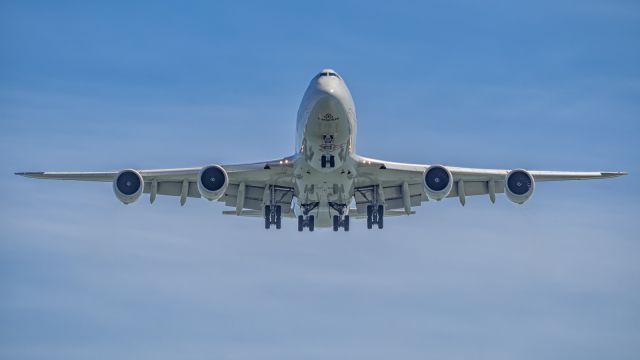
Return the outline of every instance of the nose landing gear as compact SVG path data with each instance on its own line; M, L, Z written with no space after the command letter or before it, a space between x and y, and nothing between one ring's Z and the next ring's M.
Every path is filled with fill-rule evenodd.
M330 153L335 150L334 137L333 135L323 135L323 143L321 146L321 150L325 154L321 156L321 168L327 168L325 167L334 168L335 166L335 156Z
M334 155L326 156L328 155L322 155L321 158L321 167L324 168L330 167L328 168L334 168L335 166L335 159Z

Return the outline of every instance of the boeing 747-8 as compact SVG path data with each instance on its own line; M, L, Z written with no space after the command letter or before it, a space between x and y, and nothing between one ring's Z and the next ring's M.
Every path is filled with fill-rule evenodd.
M111 182L116 197L125 205L134 202L147 192L151 203L160 195L178 196L183 206L189 197L222 201L233 209L222 213L230 215L257 217L263 218L265 228L275 227L280 230L282 217L297 219L298 229L313 231L315 227L333 227L334 231L349 230L351 217L366 219L367 228L383 228L385 216L414 215L413 208L427 201L437 201L447 198L457 198L463 206L468 196L485 195L494 203L498 193L505 193L509 200L521 205L531 197L536 182L611 178L626 174L621 172L572 172L487 169L434 165L398 163L364 157L356 154L356 111L352 97L341 75L330 69L324 69L312 79L304 95L298 111L295 153L291 156L251 164L222 165L216 164L190 168L145 170L127 169L120 171L90 172L20 172L15 174L33 178L46 179Z

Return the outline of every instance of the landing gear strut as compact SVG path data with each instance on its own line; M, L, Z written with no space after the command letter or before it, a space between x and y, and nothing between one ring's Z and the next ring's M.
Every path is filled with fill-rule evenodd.
M378 205L377 207L373 205L367 205L367 228L372 230L373 225L377 223L378 229L383 229L384 223L384 205Z
M281 205L266 205L264 211L265 229L270 229L272 224L276 226L276 230L281 228Z

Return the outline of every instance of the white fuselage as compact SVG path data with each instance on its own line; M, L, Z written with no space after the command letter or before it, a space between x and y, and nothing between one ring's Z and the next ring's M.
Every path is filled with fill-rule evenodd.
M297 116L296 149L298 156L295 162L295 191L298 201L295 207L296 214L302 214L303 204L317 203L309 213L315 216L315 224L319 227L331 226L333 215L339 214L331 205L344 205L345 214L353 196L353 180L355 176L351 155L355 147L356 125L356 114L353 99L344 81L332 70L323 70L320 74L313 78L304 95ZM333 167L329 165L329 158L333 158ZM323 168L323 157L327 160Z

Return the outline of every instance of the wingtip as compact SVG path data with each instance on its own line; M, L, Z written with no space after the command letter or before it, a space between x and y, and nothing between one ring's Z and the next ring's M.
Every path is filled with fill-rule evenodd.
M44 172L15 172L14 174L18 176L30 177L34 177L35 176L44 174Z
M629 174L626 172L601 172L601 175L604 177L614 177L625 176Z

